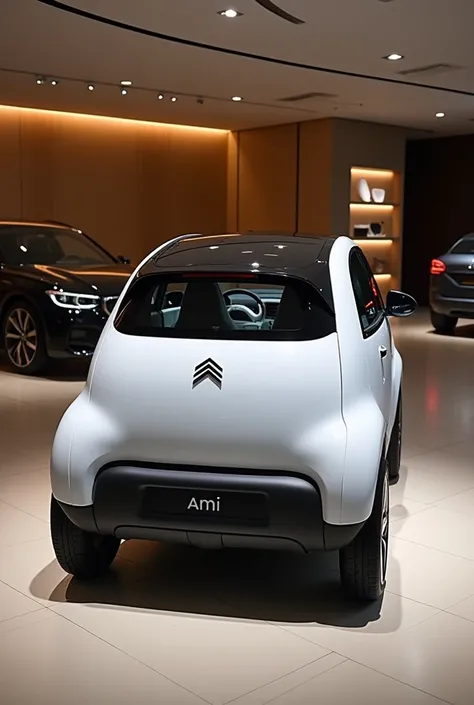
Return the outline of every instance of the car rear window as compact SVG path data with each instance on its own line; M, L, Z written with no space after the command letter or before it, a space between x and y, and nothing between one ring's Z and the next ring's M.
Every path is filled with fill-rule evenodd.
M203 274L147 275L133 283L127 292L115 317L114 324L119 332L129 335L155 337L266 340L306 340L324 337L335 331L334 315L317 290L307 282L295 278L256 274L228 275Z
M468 237L461 240L456 244L455 244L451 250L451 254L474 254L474 237Z

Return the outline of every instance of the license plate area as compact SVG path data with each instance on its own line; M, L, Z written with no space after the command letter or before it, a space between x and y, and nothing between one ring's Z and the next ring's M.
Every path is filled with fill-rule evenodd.
M264 526L268 524L268 498L265 493L222 490L209 490L175 487L154 487L144 487L143 495L142 510L144 517L156 519L161 518L172 522L181 521L196 523L219 524L231 524L255 526Z

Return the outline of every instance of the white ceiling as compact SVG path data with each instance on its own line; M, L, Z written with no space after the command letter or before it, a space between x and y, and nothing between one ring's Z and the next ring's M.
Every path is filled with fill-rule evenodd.
M273 0L278 6L305 21L299 26L277 17L252 0L65 0L63 9L48 6L39 0L2 0L0 35L0 73L0 103L237 129L333 116L387 123L445 134L474 132L474 54L471 31L474 26L474 1L463 0ZM184 44L119 28L65 11L69 7L159 34L229 50L230 54ZM461 68L444 74L403 78L398 71L439 63L451 64ZM293 105L279 102L282 97L319 91L338 97L313 99ZM425 83L451 92L378 81L376 77ZM64 77L57 86L37 86L32 74ZM232 7L244 14L233 20L220 17L217 11ZM122 97L117 86L122 78L134 81L128 96ZM180 95L176 103L155 98L158 90ZM389 62L380 58L393 51L406 55L402 62ZM249 53L283 62L260 60L231 53ZM104 84L89 93L85 84L90 81ZM433 118L437 110L447 113L443 121ZM240 104L229 100L234 94L245 97ZM327 68L344 74L317 71L309 67ZM285 65L285 62L303 64L309 68ZM204 104L198 104L195 97L204 96ZM466 91L466 96L451 91Z

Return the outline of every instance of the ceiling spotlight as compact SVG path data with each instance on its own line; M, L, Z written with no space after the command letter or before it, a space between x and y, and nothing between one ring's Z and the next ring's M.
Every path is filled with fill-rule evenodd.
M173 96L171 98L171 102L175 102L177 101L177 97Z
M95 90L95 86L92 84L88 84L87 88L88 88L89 91L93 91Z
M163 94L159 93L157 96L158 101L159 100L163 100L164 98Z
M403 55L396 53L392 53L382 58L384 58L390 61L398 61L403 59L404 57Z
M238 102L242 101L242 97L238 96L233 96L231 101Z
M123 80L119 83L123 86L130 86L132 85L132 81L128 80Z
M436 118L443 118L445 117L445 113L443 112L437 112L435 115Z
M37 85L43 85L45 83L45 79L42 77L37 77L36 80Z
M54 79L51 80L51 85L54 86L58 85L58 80Z
M121 94L124 96L128 94L128 92L126 88L122 88L121 90Z
M228 8L230 9L223 10L218 12L219 15L227 18L232 19L243 15L241 14L244 14L239 12L234 9Z

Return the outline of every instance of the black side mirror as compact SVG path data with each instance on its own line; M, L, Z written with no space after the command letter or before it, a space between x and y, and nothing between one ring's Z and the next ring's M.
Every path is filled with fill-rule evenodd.
M117 255L119 256L117 258L119 262L125 265L126 265L130 264L131 260L128 258L121 255Z
M386 300L386 311L388 316L399 317L406 317L412 315L415 311L417 307L417 302L413 297L405 293L395 290L390 290L387 295Z

